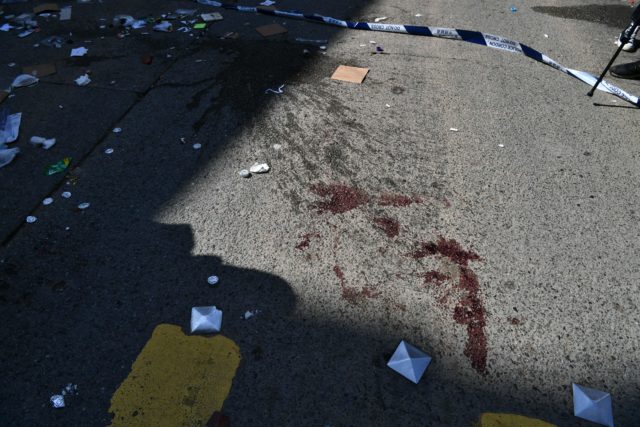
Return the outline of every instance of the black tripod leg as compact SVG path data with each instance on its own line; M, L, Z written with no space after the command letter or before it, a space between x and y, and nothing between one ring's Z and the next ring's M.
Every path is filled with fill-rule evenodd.
M597 87L601 82L604 78L604 77L620 53L624 45L622 42L598 79L587 95L590 97L592 97Z

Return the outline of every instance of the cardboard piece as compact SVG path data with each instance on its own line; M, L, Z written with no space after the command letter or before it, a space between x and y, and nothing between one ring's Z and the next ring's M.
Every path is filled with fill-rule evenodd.
M335 71L331 77L331 79L350 82L360 84L363 82L369 71L369 68L362 68L340 65Z
M574 383L573 386L574 416L599 424L610 427L614 426L612 410L612 403L610 394L605 392L585 387Z
M52 63L47 64L42 64L22 67L22 73L32 75L39 78L51 75L57 73L56 65Z
M389 361L388 360L387 366L417 385L431 361L431 357L419 349L402 340Z
M35 7L34 6L33 13L37 15L41 13L56 13L60 11L60 10L59 6L55 3L46 3Z
M286 28L278 24L271 24L255 28L263 37L269 37L273 36L287 33L288 31Z

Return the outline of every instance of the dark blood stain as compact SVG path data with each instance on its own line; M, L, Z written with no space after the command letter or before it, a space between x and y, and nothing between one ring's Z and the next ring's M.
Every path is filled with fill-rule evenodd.
M301 236L302 240L301 242L297 244L295 248L303 251L308 247L309 247L311 237L320 238L321 236L317 233L308 233Z
M366 298L371 298L369 299L377 298L382 294L369 287L363 287L360 291L356 288L346 286L345 281L344 274L340 267L336 265L333 270L340 282L341 287L342 291L342 298L352 305L356 305L360 302Z
M439 285L440 285L445 281L450 279L451 277L447 275L434 270L428 272L423 274L422 276L424 279L424 284L427 285L433 283Z
M399 229L400 225L398 221L391 218L385 217L379 217L373 219L374 224L379 228L390 238L396 237L399 233Z
M508 321L513 325L520 325L521 321L519 319L510 317L509 316Z
M322 184L317 184L311 187L311 191L326 200L311 205L317 209L319 213L328 212L335 214L344 213L357 208L369 201L369 196L361 190L340 184L332 184L328 185Z
M460 278L456 286L459 289L465 291L465 295L457 302L453 315L454 320L458 323L467 326L467 342L465 346L464 354L469 358L474 369L483 375L487 373L486 365L487 361L487 341L485 332L486 320L486 313L480 295L480 286L476 275L468 266L469 261L476 261L482 259L474 252L465 250L454 239L448 240L440 236L437 242L422 242L420 248L408 255L416 259L439 255L448 259L459 266ZM431 271L425 274L425 284L428 278L436 279L440 273Z
M469 261L474 261L482 259L478 255L473 252L462 249L458 242L452 239L451 240L447 240L440 236L437 243L431 242L423 242L418 250L413 252L409 255L416 259L418 259L436 255L440 255L450 259L451 261L460 266L467 266Z
M380 198L378 204L383 206L405 207L415 203L419 204L424 201L420 198L415 196L411 197L403 195L391 194L383 194Z

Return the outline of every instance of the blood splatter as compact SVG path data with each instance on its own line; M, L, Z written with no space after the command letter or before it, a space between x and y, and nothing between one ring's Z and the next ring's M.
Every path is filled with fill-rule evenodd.
M459 266L460 276L456 288L465 291L464 296L458 300L453 313L453 319L458 323L467 326L467 340L464 353L470 360L473 368L483 375L487 373L486 365L487 361L487 341L485 332L486 320L486 313L480 295L480 288L477 276L468 266L469 261L476 261L482 259L474 252L465 250L454 239L448 240L440 236L437 242L422 242L417 250L408 254L415 259L438 255L446 258ZM441 273L431 271L424 274L425 282L435 280L441 275L447 277ZM446 298L441 301L446 303Z
M451 261L460 266L467 266L469 261L475 261L481 259L476 253L462 249L459 243L452 239L451 240L447 240L440 236L437 243L431 242L422 242L420 248L410 254L414 259L418 259L436 255L437 254L450 259Z
M390 238L396 237L399 233L399 229L400 225L398 221L388 217L378 217L373 219L374 224L379 228Z
M423 202L423 200L416 196L411 197L403 195L394 194L390 194L386 193L381 196L378 202L379 205L384 206L405 207L410 205L414 203L418 204Z
M313 237L318 238L322 237L317 233L309 233L299 236L302 240L301 242L297 244L295 248L300 250L303 251L310 245L310 239Z
M425 273L421 275L424 279L424 284L426 285L431 284L433 283L437 285L441 285L444 281L451 279L451 277L447 275L434 270Z
M351 287L346 286L345 281L344 273L340 267L336 265L333 270L340 282L342 292L341 296L349 303L353 305L356 305L366 298L372 299L377 298L382 294L378 291L375 291L372 287L364 287L359 290L357 288Z
M313 207L317 209L319 213L330 212L333 214L341 214L357 208L362 205L366 204L369 200L369 196L361 190L340 184L316 184L311 187L311 191L326 200L314 203Z

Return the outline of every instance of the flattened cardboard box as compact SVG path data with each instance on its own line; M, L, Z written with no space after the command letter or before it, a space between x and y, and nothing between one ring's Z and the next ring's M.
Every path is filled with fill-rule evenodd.
M330 79L350 82L360 84L363 82L369 71L369 68L363 68L340 65L334 72Z

